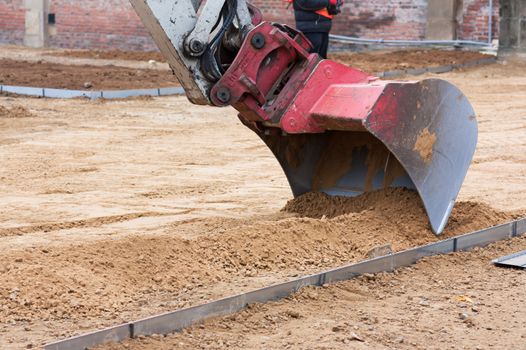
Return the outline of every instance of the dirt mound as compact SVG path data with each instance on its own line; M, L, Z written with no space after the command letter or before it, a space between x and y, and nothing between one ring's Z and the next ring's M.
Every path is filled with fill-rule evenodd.
M309 273L363 259L371 249L379 245L390 244L395 251L438 240L428 227L427 219L416 195L410 191L397 189L353 198L331 198L318 194L310 194L290 202L287 207L290 212L292 207L316 217L329 214L334 217L321 219L290 217L246 220L232 221L225 225L217 225L213 222L192 223L205 229L212 224L210 235L189 239L174 236L138 237L97 242L76 247L57 247L5 254L0 259L0 293L7 307L0 310L0 317L7 320L50 320L60 318L74 318L78 316L108 317L124 309L137 308L146 299L166 298L179 301L178 306L196 303L200 291L216 289L218 283L232 281L245 284L253 277L273 276L272 281L282 280L286 276ZM483 228L509 220L509 215L494 210L482 204L460 202L454 212L444 236L450 236ZM322 204L316 203L317 197Z
M30 112L30 111L25 108L21 106L14 106L10 108L4 107L5 106L0 106L0 118L26 118L35 116Z
M332 53L329 58L338 62L348 65L370 72L379 72L389 70L399 70L462 63L488 57L488 56L480 53L471 51L449 50L404 50L360 53L352 52L344 52ZM125 60L167 62L160 52L144 52L112 50L108 51L98 50L83 50L81 51L68 51L53 53L52 56L60 56L80 58Z
M457 64L464 63L484 58L488 58L489 56L478 52L453 50L438 50L405 50L382 52L350 53L346 52L329 54L329 58L336 61L371 73L395 70L400 70Z
M160 52L127 51L117 50L111 50L107 51L103 50L89 50L75 51L69 50L67 51L53 53L50 55L57 56L79 58L102 59L120 60L143 61L148 61L153 60L157 62L167 62Z
M49 63L44 61L34 62L20 61L8 59L0 59L0 84L9 85L53 88L81 90L97 90L106 89L111 90L153 88L178 86L179 84L172 72L167 70L141 69L136 69L113 66L67 65Z
M423 208L420 200L418 196L415 192L402 189L403 188L390 188L382 191L369 192L356 197L330 196L324 193L316 192L311 192L291 200L285 206L281 211L297 214L304 217L317 218L325 217L330 218L351 213L358 213L368 209L370 210L381 209L386 215L399 214L400 208L407 209L414 211L416 215L424 215Z
M358 232L355 237L363 237L366 241L356 241L359 246L369 246L372 241L378 244L391 243L395 248L402 249L407 248L411 245L423 244L429 241L429 237L433 235L430 230L426 213L419 196L416 192L400 188L390 188L385 190L366 193L356 197L349 197L329 196L323 193L311 192L289 201L282 210L303 217L319 219L328 218L331 222L346 223L350 225L349 229ZM512 219L514 215L496 210L483 203L471 202L457 202L443 235L448 236L464 233L491 226L497 223ZM363 235L364 230L370 234ZM411 242L408 247L407 242Z

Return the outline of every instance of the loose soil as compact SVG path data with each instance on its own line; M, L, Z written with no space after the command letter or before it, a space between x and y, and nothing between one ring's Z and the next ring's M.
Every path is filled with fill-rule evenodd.
M102 59L115 60L147 61L166 62L166 61L162 54L159 52L131 51L113 50L67 50L52 53L53 56L58 56L76 58Z
M286 180L273 155L249 129L241 125L234 110L190 105L183 96L119 101L56 100L0 97L0 202L0 349L17 349L39 345L57 339L250 290L363 258L375 247L389 243L395 251L437 239L430 231L415 193L399 190L375 193L357 200L331 198L315 193L293 200ZM526 102L526 64L509 62L441 76L460 86L474 104L479 120L479 146L444 237L496 224L525 213L526 144L524 140ZM429 317L428 329L440 336L439 327L464 334L466 342L471 338L455 308L444 307L408 320L413 307L425 307L395 297L405 290L412 290L411 296L430 296L429 305L449 288L449 296L477 294L496 320L493 332L479 332L482 345L504 337L498 319L515 312L515 281L523 290L524 281L500 277L493 281L491 274L462 256L442 268L430 269L431 283L415 272L399 283L387 279L385 287L354 281L369 301L362 310L393 316L379 317L380 322L393 322L392 333L404 338L403 346L425 339L417 326ZM293 304L305 329L321 322L307 315L324 315L329 310L337 317L349 315L352 331L370 343L375 336L367 327L377 327L353 312L355 305L337 293L338 303L322 302L304 307ZM260 347L272 325L245 331L249 348ZM205 329L188 347L206 347L215 340L215 328ZM314 328L304 335L305 342L318 334ZM505 251L520 250L524 243L519 243ZM263 312L254 312L255 319L265 318ZM476 325L494 322L488 317ZM415 325L415 333L403 325ZM480 255L486 264L489 256ZM25 117L15 117L22 110Z
M380 72L394 70L399 70L456 64L464 63L490 57L489 56L475 51L451 50L445 50L431 49L429 50L396 50L360 53L361 52L350 52L330 53L329 58L338 62L369 72ZM104 51L96 50L88 51L84 50L74 51L70 50L61 52L53 53L58 56L81 58L145 61L167 62L160 52L146 52Z
M523 349L526 341L526 323L524 289L526 278L524 271L498 268L491 264L491 260L526 248L526 236L509 241L494 244L487 248L467 252L427 258L412 267L404 268L390 274L367 275L357 279L319 288L309 287L284 300L263 305L256 304L239 313L206 321L205 323L167 337L158 336L102 346L97 349L117 350L124 349L288 349Z
M25 108L21 106L15 106L9 109L0 105L0 118L25 118L32 117L35 116Z
M235 219L217 226L206 235L190 239L169 235L146 237L142 236L63 247L32 248L0 256L0 273L3 277L0 293L4 300L0 316L10 325L66 321L76 324L82 321L116 320L129 309L140 310L146 299L164 310L192 305L217 296L225 296L225 284L232 284L246 291L259 285L258 277L271 276L285 280L297 274L313 273L319 270L365 259L371 249L388 244L397 251L439 239L429 230L425 213L415 192L400 189L395 189L354 198L330 198L320 194L311 194L289 202L285 209L304 215L323 217L328 214L334 218L321 220L298 217L275 216L271 219L255 218L256 224ZM505 222L511 219L511 215L494 210L483 204L460 202L456 207L444 238ZM95 228L115 222L145 217L157 217L161 213L144 213L125 217L101 218L75 223L59 223L0 231L0 236L21 235L29 233L44 235L48 232L77 228ZM166 230L175 232L181 229L177 224ZM201 225L197 224L186 229L198 229ZM321 198L322 205L317 204L316 197Z
M401 70L430 67L443 66L455 64L461 64L486 58L491 57L485 54L472 51L450 50L400 50L398 51L390 51L358 53L333 53L329 55L329 58L336 61L362 70L368 72L379 72L397 70Z
M66 65L50 63L43 61L36 62L20 61L8 59L0 59L0 85L6 85L40 87L77 90L114 90L155 88L175 86L180 85L171 71L148 69L135 69L113 66Z
M41 87L80 90L111 90L153 88L173 86L179 86L177 80L170 70L164 69L138 69L122 67L111 65L70 65L47 62L43 59L35 62L31 61L19 61L11 59L0 59L0 84L7 85ZM405 50L399 51L364 53L333 53L330 58L340 62L371 73L392 70L444 65L467 62L489 57L478 52L464 51L424 50ZM117 64L124 59L135 60L154 60L158 62L163 62L161 55L157 52L92 51L65 51L54 54L70 57L98 59L114 59Z

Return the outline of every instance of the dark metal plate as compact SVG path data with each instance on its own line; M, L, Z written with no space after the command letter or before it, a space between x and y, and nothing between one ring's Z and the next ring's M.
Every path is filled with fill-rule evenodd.
M500 258L493 261L495 265L499 266L508 267L512 267L526 269L526 250L517 253Z

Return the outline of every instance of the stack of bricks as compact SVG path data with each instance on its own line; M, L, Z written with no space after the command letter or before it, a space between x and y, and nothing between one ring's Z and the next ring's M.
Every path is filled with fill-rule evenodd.
M55 13L56 20L55 33L49 39L50 46L68 48L139 50L156 50L155 45L131 6L128 0L85 0L81 1L71 0L50 0L50 13ZM402 39L413 40L424 39L426 35L427 9L428 0L372 0L368 1L346 0L342 13L334 21L333 33L375 39ZM458 39L487 41L488 37L488 0L464 0L463 13L457 32ZM24 35L24 17L23 0L2 0L0 4L0 43L22 44ZM294 24L292 8L287 8L287 0L252 0L252 3L261 9L266 20ZM493 37L498 36L498 0L494 0L494 15Z

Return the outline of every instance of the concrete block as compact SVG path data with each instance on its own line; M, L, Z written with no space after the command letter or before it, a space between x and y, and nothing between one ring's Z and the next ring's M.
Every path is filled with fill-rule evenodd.
M49 5L49 0L24 0L25 16L25 25L24 44L31 47L43 47L47 45L48 34L47 33L47 23L46 18Z
M450 40L454 39L456 30L456 16L457 0L434 0L429 2L428 1L426 34L426 38L430 40Z

